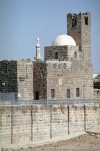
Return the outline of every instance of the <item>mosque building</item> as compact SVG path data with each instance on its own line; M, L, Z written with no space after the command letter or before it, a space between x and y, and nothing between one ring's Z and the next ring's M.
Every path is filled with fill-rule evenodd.
M49 100L54 99L58 99L62 100L69 99L89 99L93 98L93 74L91 60L91 14L87 12L86 13L72 14L69 13L67 16L67 34L65 35L57 35L52 42L51 46L48 46L44 47L44 61L41 60L39 38L37 38L36 51L36 56L34 61L31 61L30 59L18 61L8 61L6 60L0 61L0 93L14 93L18 96L15 98L22 100L34 100L45 99Z

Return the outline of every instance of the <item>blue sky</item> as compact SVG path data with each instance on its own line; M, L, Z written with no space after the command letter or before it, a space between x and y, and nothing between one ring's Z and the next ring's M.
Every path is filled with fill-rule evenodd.
M94 74L100 72L100 40L100 0L0 0L0 60L6 59L11 60L19 60L23 58L25 59L29 58L34 59L35 55L36 38L38 37L40 38L41 52L42 59L44 56L44 46L50 46L54 37L60 34L67 34L66 15L68 13L90 12L91 12L92 18L92 30L91 28L92 34L91 42L92 46L92 61Z

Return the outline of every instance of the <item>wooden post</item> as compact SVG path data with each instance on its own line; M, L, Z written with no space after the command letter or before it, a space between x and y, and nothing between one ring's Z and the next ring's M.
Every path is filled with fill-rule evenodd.
M68 110L68 136L69 134L69 122L70 118L69 115L70 117L69 112L69 104L67 108Z
M33 114L32 109L33 109L31 104L31 141L33 141Z
M13 106L11 106L11 144L13 144Z
M52 105L50 105L50 139L52 139Z
M86 107L84 103L84 132L86 129Z

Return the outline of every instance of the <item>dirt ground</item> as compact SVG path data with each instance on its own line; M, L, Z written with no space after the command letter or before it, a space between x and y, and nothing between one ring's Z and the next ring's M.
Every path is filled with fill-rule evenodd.
M66 141L60 141L56 143L43 145L44 146L30 147L26 148L14 149L2 149L2 151L100 151L100 135L89 134L85 134L85 135L80 136L76 138L71 139Z

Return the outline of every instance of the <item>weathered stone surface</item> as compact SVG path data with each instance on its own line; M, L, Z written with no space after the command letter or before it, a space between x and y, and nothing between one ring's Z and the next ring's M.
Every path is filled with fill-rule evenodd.
M33 65L33 83L34 95L34 99L43 99L47 99L47 66L46 62L42 61L38 61L40 62L36 61L36 63L34 60ZM35 93L38 92L38 96L39 94L38 98L36 98Z
M66 105L60 104L62 105L41 105L21 106L0 106L0 143L4 143L4 142L9 144L12 143L19 143L23 142L27 144L30 141L36 142L42 140L47 140L61 136L65 136L64 137L68 135L77 133L82 132L85 130L91 129L100 124L100 105L98 104L91 104L85 105L79 104L81 105L76 104L70 105Z
M82 52L82 57L84 60L85 61L90 63L91 59L91 14L86 12L87 13L73 14L68 14L67 17L67 34L74 38L74 39L76 43L79 47L81 52ZM76 24L74 27L72 24L72 18L76 17L74 18L76 18ZM86 16L88 19L87 24L85 24L85 20Z
M70 98L77 98L76 95L76 88L79 88L80 90L80 94L79 98L93 98L93 90L92 83L93 85L92 73L91 66L88 70L87 64L86 64L80 60L75 60L77 59L70 61L65 61L61 62L57 61L47 61L47 95L47 99L51 99L51 89L55 89L55 99L67 99L67 89L70 89ZM62 83L59 83L59 81L61 78Z
M18 61L17 64L17 76L18 92L18 99L25 100L33 100L34 96L33 98L33 62L29 60L20 60L22 61Z
M16 93L16 91L18 95L18 99L25 100L32 100L33 98L33 62L28 60L14 61L9 61L3 60L5 61L0 61L0 92L3 93Z
M2 60L4 61L0 61L0 93L4 93L11 92L9 93L13 92L17 92L18 91L17 84L17 61L12 61Z

